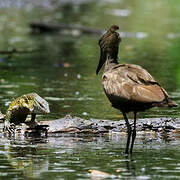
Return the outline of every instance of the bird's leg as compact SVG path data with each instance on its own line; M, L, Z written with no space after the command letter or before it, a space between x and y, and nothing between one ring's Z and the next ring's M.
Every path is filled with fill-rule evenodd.
M133 147L136 136L136 116L137 112L135 110L134 115L134 126L132 136L132 140L130 150L131 155L132 153Z
M126 115L126 113L122 112L124 117L125 122L127 127L127 131L128 135L127 140L125 153L128 154L130 141L132 130L131 126Z

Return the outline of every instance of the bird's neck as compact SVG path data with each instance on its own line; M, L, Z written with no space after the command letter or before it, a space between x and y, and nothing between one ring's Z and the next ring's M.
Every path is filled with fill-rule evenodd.
M109 57L106 61L104 71L105 72L111 69L118 64L118 61L114 59L109 59Z

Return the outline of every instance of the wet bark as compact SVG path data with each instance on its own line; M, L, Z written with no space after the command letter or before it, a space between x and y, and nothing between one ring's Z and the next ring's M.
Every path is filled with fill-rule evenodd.
M64 133L64 132L81 133L91 133L95 134L113 132L126 132L126 125L124 120L117 121L107 120L92 119L88 120L77 117L73 117L69 115L68 115L63 118L55 120L49 121L41 121L40 124L43 125L47 125L49 126L48 133L55 133L59 132ZM180 119L170 118L148 118L146 119L139 119L137 122L136 127L137 131L145 131L164 132L174 132L180 130ZM133 120L130 120L131 125L133 122Z
M126 125L124 120L116 121L109 120L89 119L90 120L80 118L78 117L73 117L69 115L68 115L63 118L47 121L40 121L38 127L37 125L34 129L28 127L23 124L23 128L27 130L24 131L34 132L43 131L47 129L47 135L60 134L83 134L94 135L105 134L109 133L110 134L114 133L119 134L126 134ZM153 134L154 133L169 134L169 133L177 135L180 135L180 119L176 118L148 118L146 119L141 119L137 120L136 128L137 132L137 134L149 133ZM129 120L130 124L133 124L133 120ZM17 128L17 129L21 129L21 125L20 124ZM3 123L1 123L1 127L3 127Z

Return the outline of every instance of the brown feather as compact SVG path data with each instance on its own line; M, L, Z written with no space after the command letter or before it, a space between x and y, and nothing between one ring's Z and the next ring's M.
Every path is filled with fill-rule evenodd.
M169 106L168 103L172 102L169 98L168 94L167 93L154 79L147 71L140 66L131 64L119 64L117 65L116 65L112 68L104 72L103 76L102 77L102 83L104 90L112 105L121 110L126 112L140 110L138 111L143 111L154 106Z
M117 59L118 53L119 44L121 40L121 39L118 32L115 31L118 29L119 29L119 27L115 25L114 25L100 38L99 43L100 48L101 52L100 56L100 60L104 62L106 60L107 56L109 56L113 59Z

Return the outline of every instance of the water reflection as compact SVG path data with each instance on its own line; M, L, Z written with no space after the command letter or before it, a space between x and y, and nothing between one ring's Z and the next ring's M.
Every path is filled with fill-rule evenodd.
M117 137L109 136L94 137L90 136L73 137L65 135L62 135L58 137L49 137L46 139L25 139L21 137L17 137L14 139L1 138L0 145L1 156L0 157L1 164L0 171L0 175L9 178L17 177L18 178L22 177L27 178L45 178L52 177L57 178L68 177L89 179L88 169L92 169L107 172L114 178L144 178L146 179L158 177L164 177L164 173L168 173L167 177L175 177L180 175L180 170L179 151L176 147L180 142L176 139L176 145L172 147L172 142L165 143L163 141L160 143L156 140L149 142L144 146L141 138L137 139L133 156L127 156L123 153L126 140L126 137L115 136Z
M18 176L23 177L39 177L41 173L42 173L48 170L48 158L40 154L37 150L36 146L42 144L44 140L39 141L38 144L34 140L32 141L26 141L22 139L25 139L21 137L17 138L16 136L16 139L12 139L10 140L6 139L2 140L7 142L6 143L4 147L4 150L2 150L2 143L1 146L1 150L5 156L7 162L4 164L8 164L6 171L4 168L3 173L8 177ZM1 160L2 162L2 158L1 156Z

